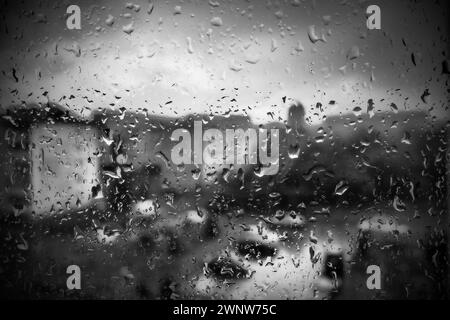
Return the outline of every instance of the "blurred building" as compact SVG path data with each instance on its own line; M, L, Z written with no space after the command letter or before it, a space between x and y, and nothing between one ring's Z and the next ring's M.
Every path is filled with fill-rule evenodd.
M100 173L98 157L102 154L99 148L99 131L97 127L72 115L62 107L51 102L46 105L31 105L24 107L14 107L7 110L0 120L0 130L3 138L0 143L2 152L0 156L0 161L2 169L0 186L2 195L1 207L8 212L12 212L16 215L24 213L39 215L45 215L78 208L88 205L93 198L93 191L100 182L99 177Z

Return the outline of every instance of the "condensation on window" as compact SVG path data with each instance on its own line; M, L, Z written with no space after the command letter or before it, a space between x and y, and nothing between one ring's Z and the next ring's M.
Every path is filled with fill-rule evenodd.
M429 299L448 298L448 187L449 97L448 6L443 2L378 1L375 7L364 1L225 1L95 1L3 2L0 6L0 149L0 297L47 299Z

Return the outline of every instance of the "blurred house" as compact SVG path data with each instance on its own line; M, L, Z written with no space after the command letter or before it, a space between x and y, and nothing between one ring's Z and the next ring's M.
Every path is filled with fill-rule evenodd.
M16 215L24 213L36 215L45 215L77 209L89 205L93 197L93 191L99 184L99 163L98 158L101 154L99 147L99 132L98 128L71 115L69 111L56 104L50 103L44 105L32 105L9 108L1 117L0 130L3 138L0 143L2 152L0 159L2 169L0 186L2 195L1 206L7 212L12 212Z

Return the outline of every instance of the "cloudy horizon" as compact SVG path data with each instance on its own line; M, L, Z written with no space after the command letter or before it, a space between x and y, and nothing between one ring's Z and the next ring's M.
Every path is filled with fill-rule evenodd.
M373 99L376 111L391 111L392 102L401 110L423 110L434 116L447 118L447 79L442 76L442 64L445 60L447 33L445 28L446 6L437 4L426 6L421 1L415 9L406 1L380 1L382 30L367 30L365 10L370 3L365 1L352 2L316 1L146 1L127 2L77 2L81 9L81 30L67 30L66 25L66 7L73 3L69 1L53 3L49 1L3 4L4 17L1 38L6 45L0 50L2 75L1 100L2 110L13 104L51 101L61 103L80 115L89 117L91 111L100 108L125 108L136 111L144 108L157 115L176 117L190 113L208 113L221 114L227 112L249 115L255 123L286 119L288 105L297 100L305 105L310 122L319 122L327 116L350 113L356 107L366 108L368 99ZM430 94L426 103L421 98L426 89ZM324 106L321 111L315 108L318 102ZM310 40L311 32L320 40Z

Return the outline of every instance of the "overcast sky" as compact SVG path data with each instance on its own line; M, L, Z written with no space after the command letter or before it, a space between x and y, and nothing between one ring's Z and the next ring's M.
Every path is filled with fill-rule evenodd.
M1 46L0 53L1 83L0 102L3 109L13 103L47 101L47 97L69 107L78 113L88 117L91 110L101 107L125 107L131 110L144 108L158 115L177 116L193 112L222 113L231 108L238 113L247 112L256 122L273 120L267 113L272 112L275 118L285 118L288 103L293 100L301 101L307 108L308 115L316 122L328 115L347 113L358 105L365 110L369 98L374 99L376 110L389 110L392 102L402 110L424 110L440 117L447 117L448 93L448 75L442 75L442 62L448 58L448 1L300 1L228 1L220 0L200 1L97 1L72 1L48 1L2 2L0 28ZM80 30L66 30L66 8L72 4L80 5L82 18ZM372 3L381 7L381 30L367 30L365 10ZM312 42L307 34L311 27L322 41ZM426 88L431 93L426 104L420 98ZM323 111L314 108L318 101L324 105ZM360 53L349 60L349 52ZM331 100L337 101L334 105L327 104Z

